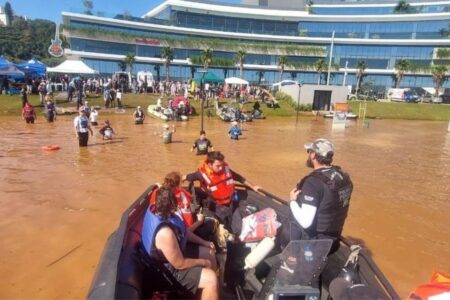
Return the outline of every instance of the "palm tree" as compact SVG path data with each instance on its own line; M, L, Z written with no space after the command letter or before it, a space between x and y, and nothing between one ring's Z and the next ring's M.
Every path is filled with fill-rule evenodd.
M405 59L401 59L397 61L395 65L396 75L395 73L396 81L396 88L398 88L400 87L400 83L406 72L410 71L411 67L411 62Z
M431 70L432 76L434 81L436 85L435 87L436 91L435 92L435 96L438 97L439 95L439 91L447 78L447 74L448 70L447 66L443 65L434 65Z
M206 72L208 71L210 64L212 61L213 50L211 48L207 48L203 50L202 51L201 56L201 60L203 63L204 68Z
M125 64L129 72L132 73L132 69L135 62L135 54L131 53L128 53L125 58L124 61Z
M240 70L240 78L243 79L243 66L246 54L247 53L243 50L238 50L236 54L237 62L239 64Z
M358 97L359 92L360 88L361 81L365 71L367 68L367 62L365 61L358 61L356 68L356 75L357 79L356 90L356 96Z
M154 67L155 72L156 70L157 76L157 80L160 81L160 64L156 64Z
M322 73L326 68L326 65L324 59L320 59L316 61L315 66L316 71L318 75L318 80L317 85L320 85L321 81L321 77Z
M288 60L286 56L282 55L283 56L279 56L278 66L279 66L280 77L280 81L282 81L283 74L285 70L287 63L288 65Z
M170 64L173 59L173 49L169 46L167 46L162 48L161 56L164 60L164 62L166 69L166 81L169 81L170 77L169 78L170 72Z
M405 14L416 13L417 11L417 9L416 8L411 6L406 0L400 0L394 9L394 13L399 14Z

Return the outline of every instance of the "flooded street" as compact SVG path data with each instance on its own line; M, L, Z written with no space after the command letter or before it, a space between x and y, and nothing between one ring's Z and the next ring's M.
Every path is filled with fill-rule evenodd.
M0 298L58 299L85 298L104 244L109 234L118 226L122 212L152 183L161 182L164 175L170 171L191 172L200 164L201 158L188 151L197 137L200 125L199 118L183 123L176 123L177 128L172 145L163 145L160 135L163 123L149 116L143 126L135 126L129 114L108 116L118 134L112 143L103 143L97 127L87 149L79 149L72 123L73 117L62 116L53 124L47 124L42 116L33 127L14 117L0 117L0 239L3 245L0 249ZM285 199L296 182L309 172L305 165L306 155L302 144L319 137L330 138L336 145L335 164L342 166L352 177L355 187L345 228L344 235L363 240L372 253L375 261L403 298L417 284L428 281L433 270L449 271L450 263L449 195L450 137L446 122L372 120L369 128L357 127L354 122L345 132L331 132L331 122L325 120L303 119L295 127L295 118L273 118L245 124L242 139L237 142L229 140L226 132L230 125L214 118L205 120L205 129L216 150L222 151L231 167L250 181ZM58 144L62 149L52 153L42 152L41 147L48 144ZM99 120L105 120L100 113Z

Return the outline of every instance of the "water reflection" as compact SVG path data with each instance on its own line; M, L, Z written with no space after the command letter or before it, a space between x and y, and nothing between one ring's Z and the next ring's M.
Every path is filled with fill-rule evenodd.
M150 183L159 182L168 171L177 170L183 173L194 171L204 159L189 152L192 143L198 136L200 124L198 119L176 124L177 130L173 137L174 143L165 146L160 135L163 123L149 117L143 126L134 125L130 116L126 115L107 116L118 135L112 142L103 141L96 127L86 149L79 149L72 126L72 117L61 117L53 124L47 124L41 117L35 125L27 125L16 118L2 117L0 123L0 237L3 242L0 273L4 279L0 284L0 298L81 298L85 296L107 236L117 227L121 213ZM329 138L336 143L336 162L352 175L355 187L345 234L364 241L371 250L377 263L403 296L416 284L427 280L434 269L447 270L450 256L448 221L449 201L450 135L447 131L447 124L438 122L372 121L368 129L351 122L344 132L332 131L330 120L301 119L296 127L294 118L274 118L245 124L242 139L238 142L229 140L227 134L228 124L213 118L205 120L205 130L215 149L223 151L231 167L245 176L252 182L283 198L287 198L289 190L309 171L305 166L306 154L303 144L319 137ZM43 152L40 147L49 144L61 145L61 151Z

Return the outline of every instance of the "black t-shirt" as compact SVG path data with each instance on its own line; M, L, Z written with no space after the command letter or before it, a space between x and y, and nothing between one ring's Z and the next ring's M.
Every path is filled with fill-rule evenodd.
M194 142L193 147L195 149L197 149L197 155L203 155L208 153L208 148L213 146L209 139L200 140L202 139L198 139Z

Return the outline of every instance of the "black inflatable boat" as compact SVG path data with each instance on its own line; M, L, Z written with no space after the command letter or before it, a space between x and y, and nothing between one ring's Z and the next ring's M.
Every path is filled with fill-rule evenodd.
M339 289L343 282L348 282L349 276L357 279L352 288L356 293L353 298L372 296L378 299L401 299L365 250L361 249L358 254L357 266L350 269L343 268L353 250L351 243L343 237L339 250L330 256L324 255L314 252L318 258L316 266L309 274L305 267L300 268L301 275L294 270L290 270L285 263L303 259L302 253L305 241L291 242L282 253L266 258L262 264L262 268L243 270L243 260L250 251L243 244L233 243L228 247L226 263L223 272L220 294L220 299L302 299L309 300L330 299L334 289ZM91 285L87 299L195 299L195 297L187 295L165 268L163 264L153 261L142 251L140 234L143 218L148 205L148 199L155 186L150 186L123 214L119 227L108 239ZM283 200L267 192L256 193L245 186L237 186L239 199L261 210L270 207L276 211L278 221L284 225L287 221L289 208ZM318 285L310 284L315 279L321 278ZM347 298L341 291L339 299ZM316 239L314 246L322 241ZM292 253L285 254L289 248ZM332 242L324 239L329 242L327 250Z

